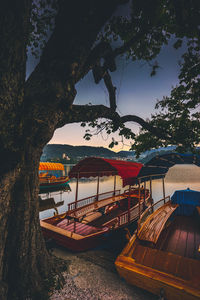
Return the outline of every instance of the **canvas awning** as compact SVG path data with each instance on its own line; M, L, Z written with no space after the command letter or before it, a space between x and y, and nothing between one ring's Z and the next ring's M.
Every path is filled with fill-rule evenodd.
M48 170L64 170L64 165L60 163L54 163L44 162L40 162L39 169L39 171Z
M101 176L99 177L106 176L117 175L121 176L121 177L123 181L123 186L134 184L137 177L143 165L144 164L134 162L130 162L118 160L107 159L101 158L90 157L82 160L76 165L73 167L69 174L70 179L71 178L94 177Z
M141 170L138 176L139 177L141 178L146 176L146 178L144 178L144 181L148 180L150 176L154 179L160 178L164 176L165 176L169 169L171 167L177 164L194 164L198 166L200 166L200 157L199 155L191 154L169 153L167 154L161 155L157 155L151 159L147 162L145 164Z
M86 158L82 160L76 165L72 169L68 175L72 178L91 177L117 175L121 176L123 182L123 186L129 185L133 185L137 183L139 178L143 181L149 180L150 178L155 179L162 178L168 172L169 168L177 164L194 164L200 167L200 155L189 154L169 153L171 154L158 155L154 157L144 165L141 163L126 161L108 159L92 157Z

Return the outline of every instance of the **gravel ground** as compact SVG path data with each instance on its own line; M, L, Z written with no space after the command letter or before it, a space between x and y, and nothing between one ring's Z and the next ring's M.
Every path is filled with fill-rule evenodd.
M65 283L62 289L53 293L50 298L52 300L76 300L74 299L87 300L89 299L94 300L157 300L158 297L136 287L128 285L126 282L119 277L115 269L114 264L115 259L112 254L102 250L90 251L78 254L74 254L62 248L53 248L53 255L68 261L69 267L68 272L63 273L65 281Z

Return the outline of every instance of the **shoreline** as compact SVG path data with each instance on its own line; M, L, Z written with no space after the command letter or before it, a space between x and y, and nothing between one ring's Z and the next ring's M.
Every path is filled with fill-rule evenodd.
M68 265L68 271L63 273L64 279L64 285L62 289L54 291L50 298L50 300L101 300L157 300L159 297L137 287L130 285L120 278L115 268L114 262L115 260L113 253L103 250L91 250L86 252L76 253L69 252L67 249L57 247L52 249L52 254L61 259L65 260Z

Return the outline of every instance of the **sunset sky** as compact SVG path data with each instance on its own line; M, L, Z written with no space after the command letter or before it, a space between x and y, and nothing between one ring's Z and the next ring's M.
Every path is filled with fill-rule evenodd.
M122 58L118 58L117 63L118 68L116 72L112 73L113 82L117 89L117 99L118 111L121 115L130 114L134 114L144 118L149 118L154 110L154 107L157 99L162 99L162 97L170 94L171 86L178 84L178 69L179 71L178 61L181 57L182 49L176 50L172 48L172 40L169 45L164 47L156 60L157 60L161 68L158 69L156 76L150 77L151 67L142 61L133 62L129 61ZM108 147L108 145L111 141L111 136L107 137L106 134L95 136L89 141L85 141L83 138L85 129L78 124L73 124L71 125L67 125L60 129L56 130L50 143L57 144L83 145L92 146L101 146ZM91 71L83 80L76 85L77 93L75 104L86 104L90 103L95 104L101 104L108 105L108 95L103 82L97 85L94 82ZM37 61L29 53L27 65L27 78L36 65ZM123 146L120 144L111 150L115 151L128 150L128 146ZM129 127L137 131L138 131L138 126L129 123ZM117 135L114 136L117 140Z

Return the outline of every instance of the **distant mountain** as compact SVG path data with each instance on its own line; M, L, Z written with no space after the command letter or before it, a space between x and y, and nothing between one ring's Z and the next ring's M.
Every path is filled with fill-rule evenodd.
M175 147L171 146L165 148L153 149L145 152L141 154L139 159L135 159L135 151L123 151L115 152L106 148L102 147L84 146L77 146L57 144L49 144L44 147L42 156L41 157L41 161L61 161L66 162L66 158L70 163L75 163L81 159L92 156L99 157L114 159L121 158L121 159L138 160L144 163L158 153L162 154L168 152L174 151Z
M135 155L135 151L120 151L117 153L119 156L128 157L134 157Z
M42 156L41 157L41 161L53 159L62 159L63 155L67 156L71 159L79 159L90 156L96 156L100 157L111 158L124 157L123 154L118 154L115 152L103 147L82 146L63 145L59 144L49 144L44 147Z

